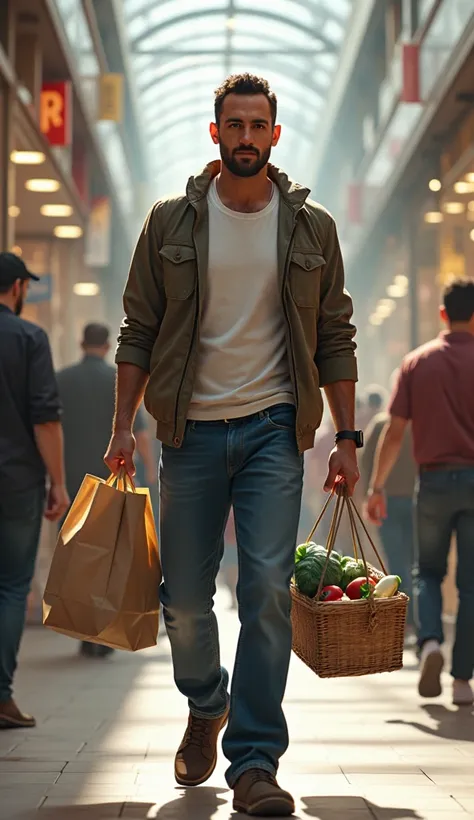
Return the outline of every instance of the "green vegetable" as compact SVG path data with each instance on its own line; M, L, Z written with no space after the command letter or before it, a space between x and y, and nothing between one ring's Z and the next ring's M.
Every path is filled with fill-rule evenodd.
M295 568L295 583L300 592L310 597L314 597L316 593L323 573L327 555L326 551L317 550L307 551L306 555L297 562ZM342 577L342 571L338 557L331 554L324 576L323 586L335 585L339 585Z
M341 566L344 568L346 564L350 562L354 562L355 560L354 556L343 556L341 559Z
M398 591L401 581L401 577L392 575L390 576L386 576L377 583L374 590L374 597L379 598L388 598L394 596Z
M307 556L307 555L313 553L317 549L317 545L313 542L305 542L297 547L295 555L295 565L301 560Z
M341 584L342 589L345 590L352 581L358 578L366 576L364 565L362 560L355 561L354 559L346 562L343 567L343 574Z

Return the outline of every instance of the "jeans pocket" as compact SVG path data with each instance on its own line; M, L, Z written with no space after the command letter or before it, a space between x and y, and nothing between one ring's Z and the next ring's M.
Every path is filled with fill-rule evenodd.
M296 414L296 410L294 406L289 404L280 404L269 408L264 411L265 419L267 424L274 429L287 431L291 432L295 432Z

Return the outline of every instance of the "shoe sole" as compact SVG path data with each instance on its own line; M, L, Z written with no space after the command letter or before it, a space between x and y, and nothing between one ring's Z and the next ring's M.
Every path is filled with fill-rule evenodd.
M11 718L6 718L0 717L0 730L22 729L35 728L36 726L36 721L28 722L24 722L16 721Z
M217 741L215 755L208 770L206 772L201 778L191 781L188 779L181 779L175 769L175 779L178 785L186 787L193 787L201 785L207 781L212 775L216 767L218 758L217 747ZM229 716L229 710L223 718L219 731L219 734L227 724Z
M247 805L235 800L233 802L233 809L238 812L245 813L250 816L277 817L285 817L293 815L295 811L295 806L282 798L274 797L261 800L251 805Z
M424 660L420 679L418 689L420 696L424 698L436 698L442 694L442 689L440 677L444 666L444 658L440 650L429 654Z

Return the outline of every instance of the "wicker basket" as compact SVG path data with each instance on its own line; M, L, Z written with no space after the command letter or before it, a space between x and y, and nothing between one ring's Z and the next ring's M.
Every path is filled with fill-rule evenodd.
M352 601L322 602L318 600L322 583L315 598L310 598L300 593L292 583L291 591L292 600L293 650L319 677L337 677L356 676L400 670L403 666L403 654L408 597L400 592L390 598L374 598ZM335 513L328 541L328 552L332 551L344 504L349 513L353 537L355 558L358 550L366 562L355 523L354 511L370 540L369 535L351 499L345 499ZM387 572L381 573L366 563L366 573L375 580L380 580ZM308 538L312 536L321 516ZM382 565L383 563L372 544Z

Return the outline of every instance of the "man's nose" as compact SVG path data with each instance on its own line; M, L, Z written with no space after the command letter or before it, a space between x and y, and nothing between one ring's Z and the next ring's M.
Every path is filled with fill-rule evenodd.
M247 148L252 142L252 137L250 129L246 129L241 136L241 144L245 145Z

